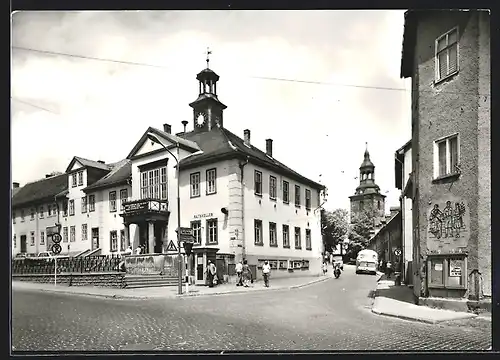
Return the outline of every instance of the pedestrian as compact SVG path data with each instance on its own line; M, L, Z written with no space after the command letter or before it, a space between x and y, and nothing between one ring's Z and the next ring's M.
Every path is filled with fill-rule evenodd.
M262 270L264 282L265 287L269 287L269 280L271 268L268 261L266 260L263 265Z
M132 255L133 251L131 246L129 245L127 249L125 250L124 255Z
M215 282L216 282L216 268L215 264L212 263L211 260L208 260L208 264L206 272L207 276L208 285L209 287L213 287Z
M391 278L393 269L392 268L392 264L391 262L387 262L386 267L386 275L389 280Z
M243 262L242 276L243 280L243 286L245 287L249 287L250 284L253 280L251 271L246 259Z
M141 246L140 245L136 248L135 253L136 255L140 255L142 250Z
M326 275L327 273L328 267L326 262L323 262L322 266L323 274Z
M243 284L242 273L243 269L243 265L241 261L240 261L236 264L236 268L235 268L237 276L237 281L236 286L242 286Z

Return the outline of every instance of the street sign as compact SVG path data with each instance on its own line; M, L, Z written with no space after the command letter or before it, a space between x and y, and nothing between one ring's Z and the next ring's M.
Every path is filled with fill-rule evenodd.
M61 253L62 249L61 245L55 243L55 244L52 245L51 250L54 255L57 255Z
M400 249L396 249L394 252L396 256L400 256L401 254L401 250Z
M166 250L169 251L177 251L177 248L172 240L171 239L168 245Z
M53 234L52 235L52 240L54 244L59 244L61 242L62 238L60 234L59 233L55 233Z
M180 227L180 235L183 236L183 235L188 236L192 236L193 234L193 229L189 227Z

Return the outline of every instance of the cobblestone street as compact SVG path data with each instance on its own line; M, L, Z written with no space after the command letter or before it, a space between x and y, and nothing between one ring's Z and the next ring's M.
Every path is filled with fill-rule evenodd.
M332 279L298 289L257 292L241 294L170 299L136 300L108 299L30 291L14 291L13 296L13 336L12 343L15 350L50 350L217 350L222 351L245 350L484 350L491 346L491 322L475 318L475 326L459 326L453 322L432 325L379 316L370 312L372 299L368 296L376 285L377 276L365 275L355 275L352 268L347 267L340 279Z

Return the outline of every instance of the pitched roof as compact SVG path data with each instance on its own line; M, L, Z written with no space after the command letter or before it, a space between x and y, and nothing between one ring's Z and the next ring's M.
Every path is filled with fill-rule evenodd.
M80 163L85 167L91 167L104 170L110 170L112 166L108 164L104 164L100 162L83 158L82 157L74 156L67 168L65 172L70 172L72 167L73 167L74 163L78 161Z
M265 153L252 145L247 146L241 138L224 128L215 128L210 131L202 132L191 132L182 134L181 136L197 143L201 149L202 153L192 155L179 161L181 168L188 168L212 160L239 157L246 158L265 167L267 167L295 179L310 185L317 189L323 189L324 186L303 176Z
M152 133L163 138L168 141L174 144L179 143L180 147L192 151L196 151L200 150L199 146L194 142L182 137L176 135L170 134L152 127L149 127L145 132L137 143L127 157L129 159L138 151L146 139L147 139L148 133Z
M99 180L83 189L83 191L93 190L119 184L124 182L131 177L131 160L125 159L120 161L113 164L113 169L107 174Z
M43 201L47 199L54 198L59 194L68 189L68 175L66 174L59 175L42 179L34 182L28 183L22 187L13 195L12 202L12 206L15 207L27 206L31 204Z

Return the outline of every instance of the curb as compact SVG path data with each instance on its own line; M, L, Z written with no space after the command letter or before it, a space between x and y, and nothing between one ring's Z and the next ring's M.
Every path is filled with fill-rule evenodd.
M435 324L441 321L436 320L431 320L416 318L411 317L403 315L389 314L379 311L373 308L371 309L372 313L382 316L397 318L405 320L423 323L431 324Z

